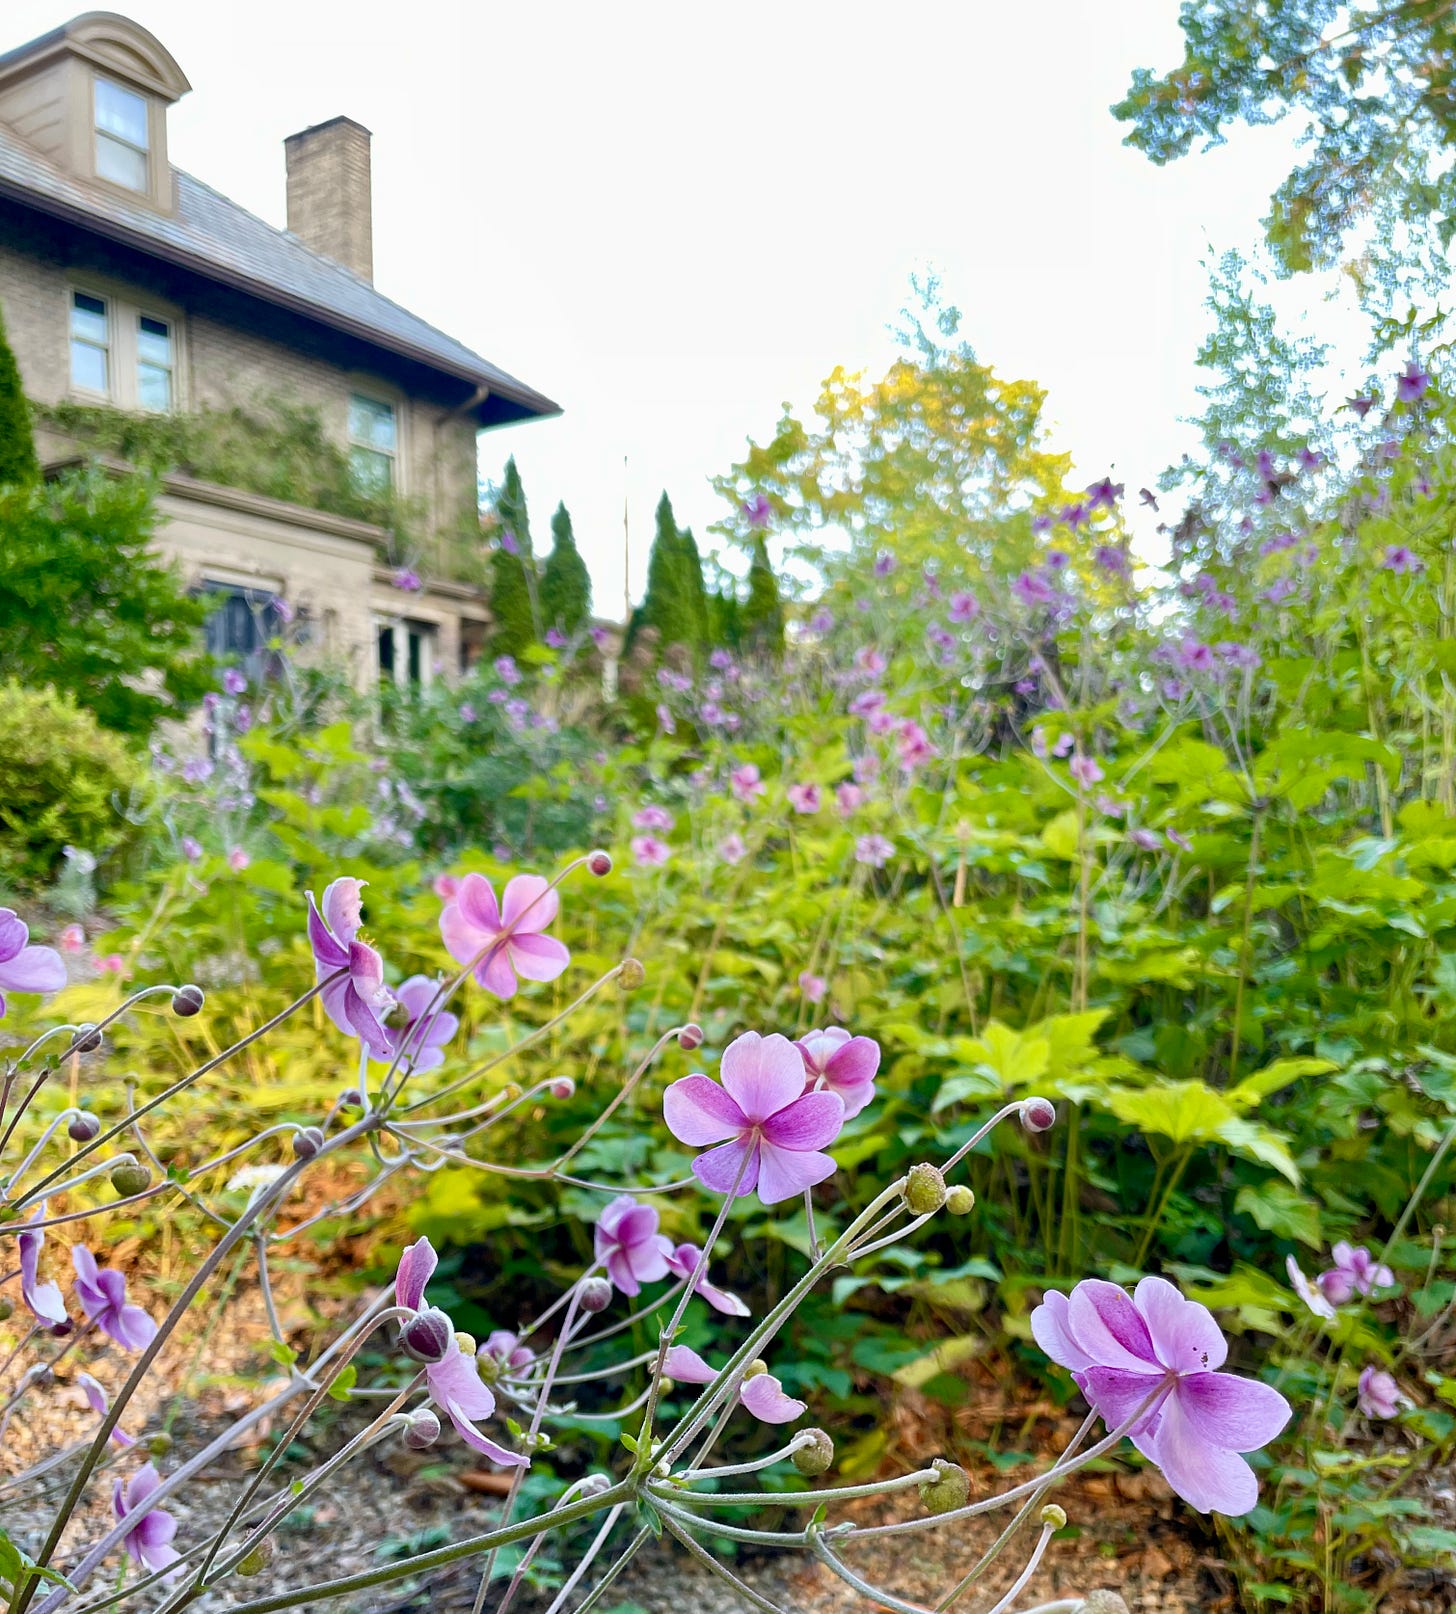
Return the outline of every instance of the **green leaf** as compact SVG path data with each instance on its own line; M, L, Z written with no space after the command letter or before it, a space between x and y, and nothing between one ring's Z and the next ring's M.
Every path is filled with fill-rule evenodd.
M1240 1188L1235 1197L1235 1210L1250 1216L1260 1228L1281 1238L1293 1239L1313 1249L1322 1249L1324 1244L1321 1228L1320 1209L1317 1203L1301 1194L1286 1182L1271 1180L1258 1186L1247 1184Z
M1116 1117L1145 1131L1165 1136L1179 1143L1208 1140L1219 1135L1220 1128L1235 1118L1235 1113L1224 1096L1201 1081L1189 1080L1138 1090L1114 1087L1105 1095L1104 1104Z
M356 1365L351 1362L341 1371L329 1386L327 1394L332 1398L339 1401L349 1401L350 1392L357 1381L358 1373Z

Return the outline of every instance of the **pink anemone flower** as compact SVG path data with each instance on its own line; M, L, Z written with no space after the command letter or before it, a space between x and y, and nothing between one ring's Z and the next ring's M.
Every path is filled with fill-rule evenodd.
M463 877L456 896L442 911L440 923L443 940L452 957L461 964L472 964L476 982L503 999L511 998L517 989L517 977L546 983L559 977L570 961L569 949L557 938L544 934L559 914L559 894L544 878L534 875L516 875L504 888L503 901L498 907L492 883L475 872Z
M394 1006L394 998L384 983L382 959L375 949L357 938L362 915L361 894L364 882L352 877L340 877L329 884L319 905L309 891L308 937L314 956L318 981L335 976L320 994L323 1007L334 1024L348 1035L358 1036L370 1053L381 1059L391 1057L391 1039L383 1019Z
M750 1413L764 1423L783 1424L793 1422L807 1410L804 1402L787 1395L778 1379L766 1371L746 1378L738 1386L737 1399ZM686 1346L674 1345L665 1353L664 1370L667 1376L685 1383L712 1383L719 1373L696 1352Z
M49 947L29 944L29 929L11 908L0 908L0 1018L6 1013L5 992L44 993L58 991L67 984L67 971L59 953Z
M161 1486L161 1480L154 1465L149 1462L125 1483L118 1478L113 1485L113 1509L119 1522L130 1521L123 1541L127 1554L139 1567L151 1573L165 1570L178 1561L181 1555L171 1544L178 1528L174 1516L159 1506L149 1506L149 1500Z
M53 1281L40 1282L39 1277L39 1259L45 1236L42 1224L46 1215L46 1204L42 1201L17 1236L23 1302L38 1322L49 1327L65 1327L68 1318L60 1287Z
M667 1268L672 1275L686 1279L697 1276L692 1288L716 1310L725 1315L743 1317L750 1316L749 1308L736 1296L707 1282L707 1263L701 1248L691 1243L681 1243L667 1257Z
M596 1260L604 1266L613 1285L624 1295L636 1297L643 1282L655 1282L667 1276L673 1248L670 1240L658 1231L659 1217L655 1208L641 1204L630 1195L620 1195L603 1209L596 1225L594 1243Z
M863 1035L853 1036L843 1028L832 1026L826 1029L811 1031L797 1042L806 1073L806 1091L821 1088L838 1094L843 1102L846 1121L857 1115L873 1100L881 1053L878 1042Z
M747 1032L728 1045L721 1059L721 1086L702 1074L692 1074L670 1085L664 1096L665 1120L674 1137L691 1146L717 1145L693 1160L693 1172L704 1185L717 1192L745 1195L756 1190L763 1205L786 1200L833 1175L836 1162L822 1150L836 1139L843 1125L845 1105L835 1092L805 1092L805 1069L800 1051L783 1035Z
M88 1319L110 1338L127 1350L143 1351L157 1334L157 1324L140 1306L127 1302L125 1276L115 1269L99 1267L93 1254L87 1247L79 1244L72 1247L72 1258L76 1273L74 1291Z

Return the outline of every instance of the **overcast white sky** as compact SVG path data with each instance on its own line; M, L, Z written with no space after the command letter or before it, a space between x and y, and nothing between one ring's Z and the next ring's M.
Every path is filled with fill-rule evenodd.
M834 364L883 368L892 351L884 329L902 303L911 269L935 263L983 361L1046 385L1056 437L1090 479L1111 465L1132 490L1175 457L1193 395L1208 246L1249 245L1292 146L1283 129L1241 134L1229 146L1160 171L1121 143L1124 129L1107 114L1137 64L1166 68L1180 57L1176 0L737 0L733 3L563 0L114 0L170 48L195 88L170 117L172 160L274 223L284 222L283 136L342 112L373 129L376 282L381 289L563 404L564 417L482 437L482 470L493 478L513 451L524 475L539 549L558 497L568 502L604 615L621 609L623 492L631 502L634 590L641 587L653 506L662 487L699 533L723 513L706 480L771 430L783 400L805 408ZM72 15L64 0L4 0L0 48L28 39Z

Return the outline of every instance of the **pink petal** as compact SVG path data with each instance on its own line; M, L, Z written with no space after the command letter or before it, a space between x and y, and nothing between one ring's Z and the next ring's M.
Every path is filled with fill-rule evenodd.
M379 1058L391 1057L391 1043L389 1034L373 1009L360 994L350 979L344 983L343 1006L349 1030L360 1038L361 1042Z
M307 926L309 942L315 957L318 973L322 975L347 966L348 960L347 948L331 933L317 907L312 892L308 892L307 899L309 912Z
M696 1292L712 1307L723 1315L742 1317L751 1316L750 1310L740 1298L730 1292L720 1289L704 1280L700 1280L695 1286Z
M787 1395L778 1379L766 1373L754 1375L745 1381L740 1390L740 1398L744 1406L760 1421L771 1424L784 1424L794 1421L806 1411L806 1404Z
M704 1075L694 1074L674 1082L664 1092L664 1116L669 1130L680 1142L696 1147L723 1142L745 1130L748 1124L743 1112L724 1089Z
M318 998L326 1014L333 1024L347 1035L355 1034L348 1016L347 996L351 989L351 984L347 976L341 976L323 988Z
M723 1052L720 1070L721 1082L749 1121L761 1121L787 1106L803 1092L805 1072L802 1057L793 1043L776 1032L765 1037L749 1031L735 1039Z
M559 910L559 893L544 877L533 875L517 875L505 887L502 908L502 918L505 928L525 934L544 932L557 917Z
M1131 1297L1119 1287L1103 1280L1087 1279L1078 1283L1070 1295L1068 1305L1068 1326L1074 1338L1093 1362L1137 1373L1159 1366L1147 1328Z
M24 947L13 956L0 963L0 985L8 990L35 993L58 991L67 985L67 972L61 956L53 948L37 945Z
M1141 1374L1092 1365L1082 1372L1084 1394L1111 1431L1133 1417L1164 1380L1154 1371ZM1131 1433L1140 1433L1155 1419L1162 1404L1161 1400L1153 1402L1139 1418Z
M1141 1280L1134 1291L1134 1301L1146 1324L1157 1358L1166 1366L1182 1374L1208 1372L1219 1368L1227 1358L1227 1344L1211 1312L1203 1305L1187 1300L1174 1285L1161 1278L1149 1277Z
M823 1075L829 1061L840 1048L850 1041L850 1034L842 1028L831 1027L826 1029L808 1032L798 1043L807 1071L815 1076Z
M74 1268L78 1278L82 1283L94 1288L98 1288L99 1268L93 1253L83 1244L72 1245L71 1254Z
M431 1397L443 1406L448 1402L471 1420L489 1416L495 1411L495 1397L480 1378L476 1358L465 1354L456 1340L451 1351L442 1361L429 1365L425 1371Z
M459 964L467 964L497 937L498 930L475 925L466 915L458 903L451 903L443 909L440 918L441 936L448 953Z
M486 878L477 873L466 874L460 883L453 906L457 907L465 922L478 931L495 934L502 930L501 917L493 887ZM442 914L442 927L444 922L444 914L450 911L448 905Z
M442 1406L460 1437L472 1448L502 1467L529 1467L530 1459L526 1455L509 1451L476 1429L470 1419L454 1401L445 1401Z
M517 983L507 946L500 943L476 965L474 975L478 983L502 999L509 999L516 991Z
M1254 1452L1275 1439L1288 1423L1293 1412L1287 1400L1274 1388L1262 1382L1226 1373L1205 1373L1181 1377L1174 1391L1188 1427L1202 1440L1236 1452Z
M427 976L418 974L402 982L394 991L394 996L406 1012L411 1022L418 1021L424 1016L437 995L437 983Z
M759 1172L759 1145L737 1138L696 1157L692 1167L694 1175L710 1189L726 1194L732 1192L735 1179L738 1183L737 1195L742 1196L752 1192L757 1184ZM747 1155L747 1164L740 1179L739 1174Z
M20 919L14 910L7 908L0 908L0 962L5 962L16 956L26 945L29 935L28 926Z
M626 1253L635 1277L641 1282L657 1282L668 1275L667 1255L671 1248L670 1241L663 1235L656 1235L649 1241L629 1246Z
M861 1035L852 1037L837 1048L828 1059L824 1072L833 1087L853 1086L872 1081L878 1072L881 1056L880 1044L868 1037Z
M760 1145L757 1184L760 1201L766 1205L777 1203L794 1196L825 1180L838 1169L834 1160L827 1154L784 1149L765 1141Z
M608 1277L615 1288L624 1295L635 1298L640 1292L640 1286L625 1249L617 1246L606 1258L606 1268Z
M667 1351L664 1363L664 1373L677 1381L692 1383L709 1383L716 1379L717 1373L701 1356L690 1348L682 1345L673 1345Z
M843 1100L845 1121L852 1119L864 1110L874 1098L876 1093L875 1083L871 1081L857 1086L835 1085L830 1088Z
M1170 1397L1164 1407L1153 1449L1154 1459L1172 1488L1195 1510L1237 1517L1249 1512L1257 1503L1258 1489L1256 1477L1246 1460L1235 1452L1212 1445L1196 1433L1185 1416L1180 1398Z
M762 1133L766 1142L785 1150L816 1150L831 1144L838 1136L842 1128L844 1116L844 1102L836 1092L818 1091L805 1094L770 1116L763 1124Z
M426 1286L438 1263L438 1259L430 1241L423 1237L405 1249L400 1258L395 1283L395 1303L417 1311L421 1306Z
M566 945L553 937L528 933L518 933L513 935L507 946L514 969L524 979L541 982L548 982L560 976L570 962L571 955Z
M353 941L360 925L362 913L361 894L365 882L349 877L341 877L331 882L324 892L321 904L322 916L336 939L345 946Z
M154 1464L149 1462L126 1482L123 1494L125 1514L129 1514L140 1509L160 1487L161 1481Z
M1066 1296L1056 1291L1047 1291L1041 1304L1033 1312L1030 1320L1033 1336L1039 1346L1051 1360L1068 1369L1081 1370L1092 1365L1091 1359L1073 1339L1068 1326L1068 1301Z

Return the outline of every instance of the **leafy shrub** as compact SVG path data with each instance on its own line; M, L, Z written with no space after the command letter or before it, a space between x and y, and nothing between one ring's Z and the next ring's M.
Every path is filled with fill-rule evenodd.
M0 882L37 885L52 879L62 864L62 849L69 844L99 857L118 846L131 831L121 811L144 777L143 770L119 737L102 729L90 713L80 708L70 694L8 682L0 685Z

